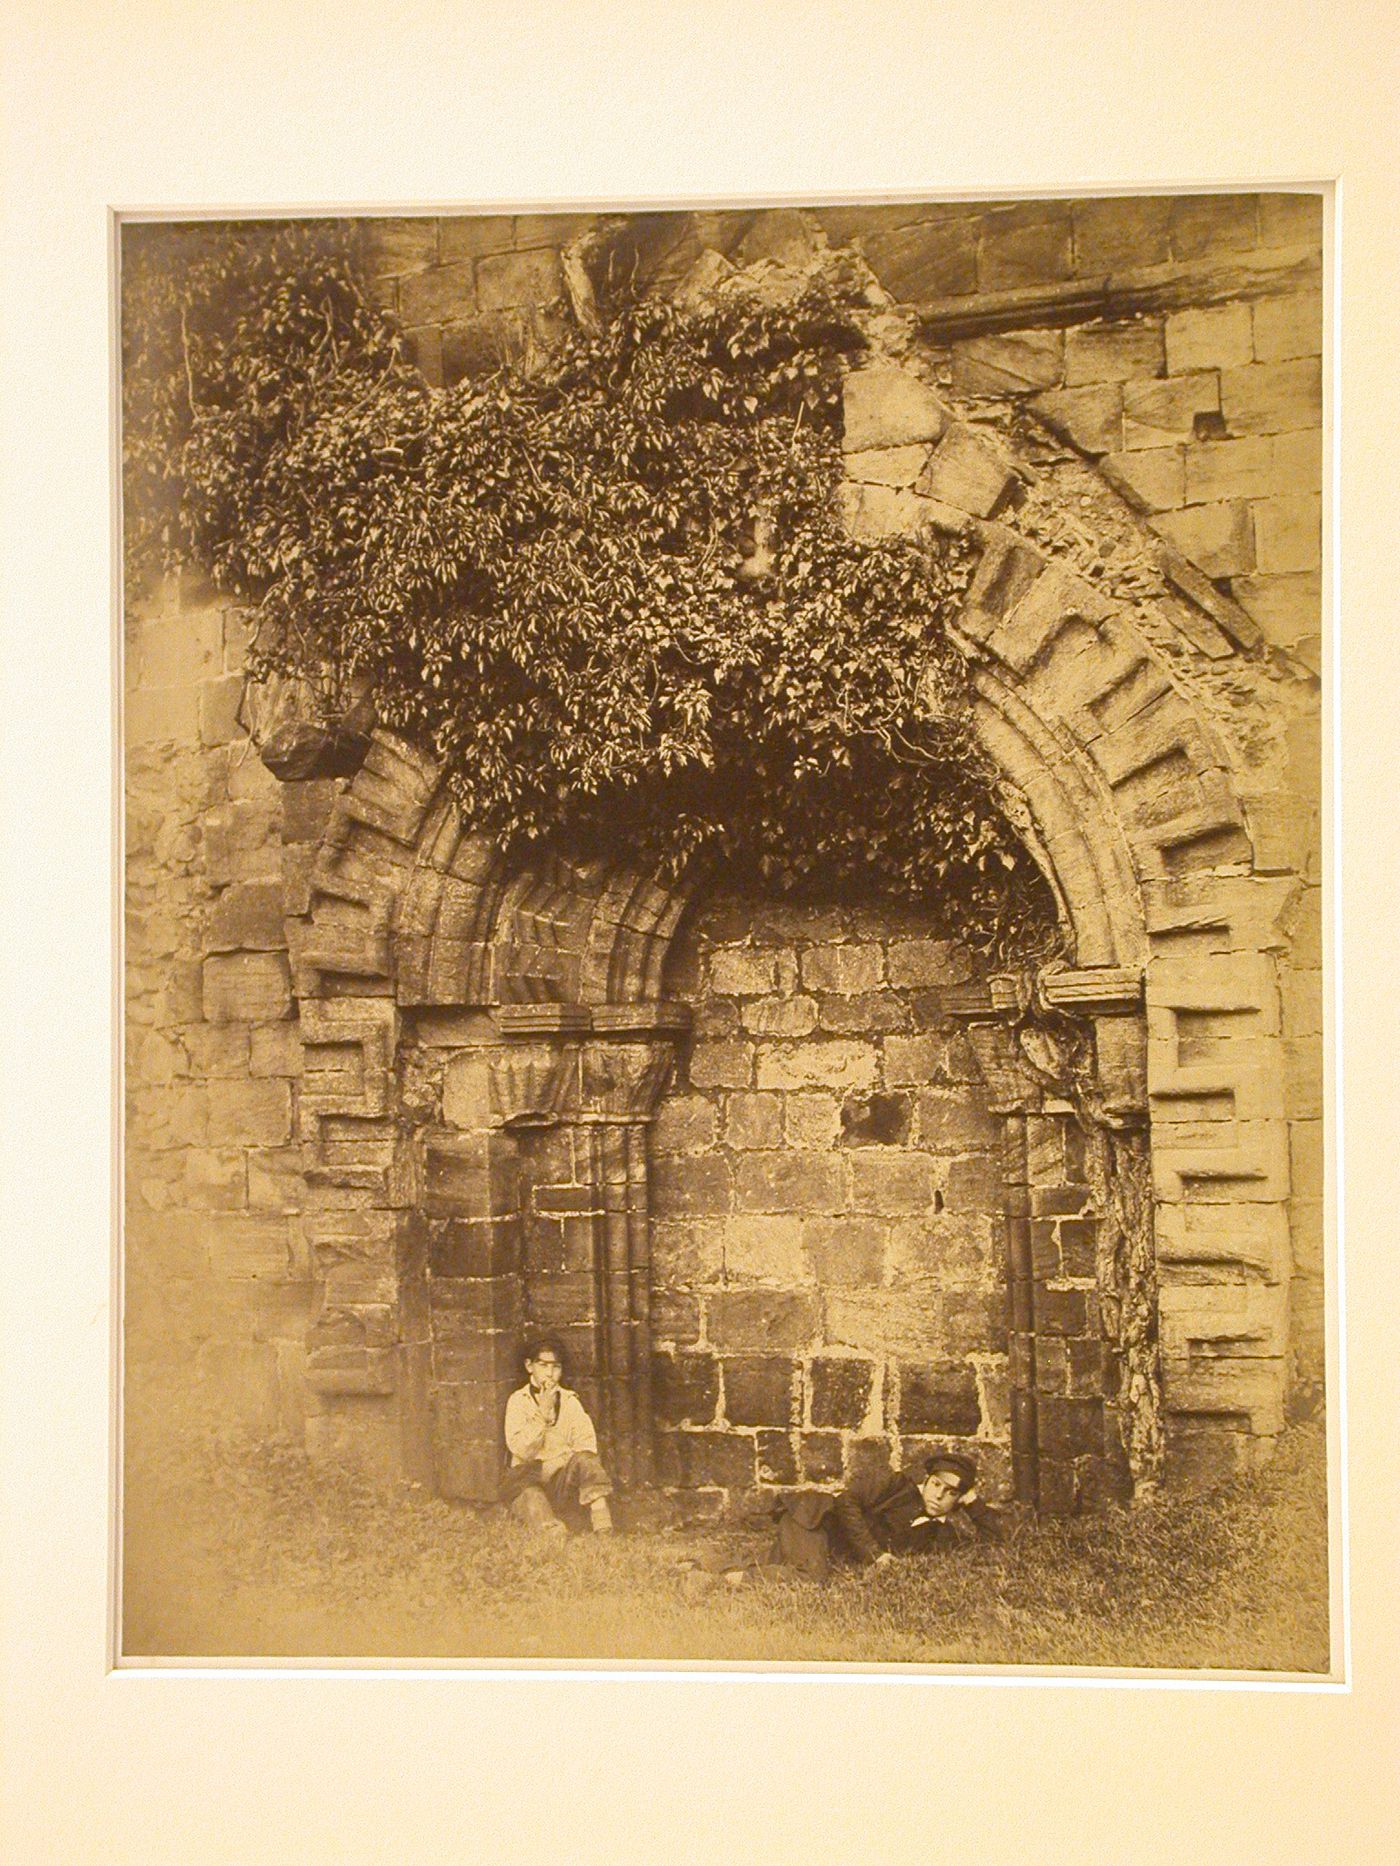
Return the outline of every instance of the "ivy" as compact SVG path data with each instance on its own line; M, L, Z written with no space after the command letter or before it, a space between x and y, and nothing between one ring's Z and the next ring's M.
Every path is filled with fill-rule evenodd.
M596 335L568 327L543 360L439 391L408 364L398 334L365 292L353 225L292 223L130 234L124 281L126 494L133 570L192 561L255 612L254 673L304 676L336 707L352 684L368 689L380 719L435 755L466 818L519 853L561 836L578 849L610 848L676 873L689 862L725 863L733 879L798 893L873 892L923 903L973 944L1008 957L1045 944L1055 921L1045 884L994 803L992 778L971 737L963 662L945 633L972 568L965 545L942 536L857 542L838 516L842 365L863 343L849 309L820 284L777 307L737 292L700 311L652 299L622 305Z

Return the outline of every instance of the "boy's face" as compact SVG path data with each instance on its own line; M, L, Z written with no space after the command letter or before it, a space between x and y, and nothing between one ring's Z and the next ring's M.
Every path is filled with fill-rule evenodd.
M535 1359L526 1361L526 1370L531 1386L538 1391L548 1391L559 1385L562 1373L561 1363L553 1351L545 1350Z
M950 1470L934 1467L919 1486L920 1495L929 1516L936 1519L946 1517L957 1504L962 1493L962 1481L959 1475Z

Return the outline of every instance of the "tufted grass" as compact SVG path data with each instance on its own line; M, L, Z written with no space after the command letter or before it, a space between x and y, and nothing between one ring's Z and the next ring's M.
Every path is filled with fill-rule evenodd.
M1292 1427L1265 1473L1143 1515L1023 1524L1003 1546L978 1546L868 1572L841 1571L824 1589L787 1577L697 1595L680 1564L705 1552L741 1563L761 1556L766 1538L756 1530L633 1532L610 1540L578 1537L552 1558L497 1512L477 1512L408 1487L386 1493L347 1475L309 1465L298 1448L229 1436L175 1437L143 1431L128 1461L124 1535L124 1656L139 1658L429 1659L479 1661L605 1661L1073 1666L1325 1673L1329 1662L1324 1433L1318 1422Z

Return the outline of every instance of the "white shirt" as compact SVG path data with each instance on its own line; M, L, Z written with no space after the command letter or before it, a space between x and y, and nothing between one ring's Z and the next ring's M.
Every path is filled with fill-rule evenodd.
M557 1388L558 1412L553 1422L548 1422L535 1394L528 1383L509 1397L505 1413L505 1438L513 1466L539 1460L547 1477L565 1464L577 1452L598 1452L594 1427L578 1396L571 1389Z

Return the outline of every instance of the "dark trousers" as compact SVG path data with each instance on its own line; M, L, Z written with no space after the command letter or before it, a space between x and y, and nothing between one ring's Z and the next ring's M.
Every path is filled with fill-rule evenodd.
M774 1543L768 1557L769 1562L795 1569L813 1581L823 1582L828 1578L832 1559L832 1544L830 1531L826 1522L810 1525L802 1521L791 1510L785 1510L779 1519Z
M539 1460L510 1467L502 1483L501 1497L517 1519L531 1526L548 1526L551 1522L575 1520L590 1504L612 1493L613 1486L597 1453L578 1451L563 1465L545 1476Z

